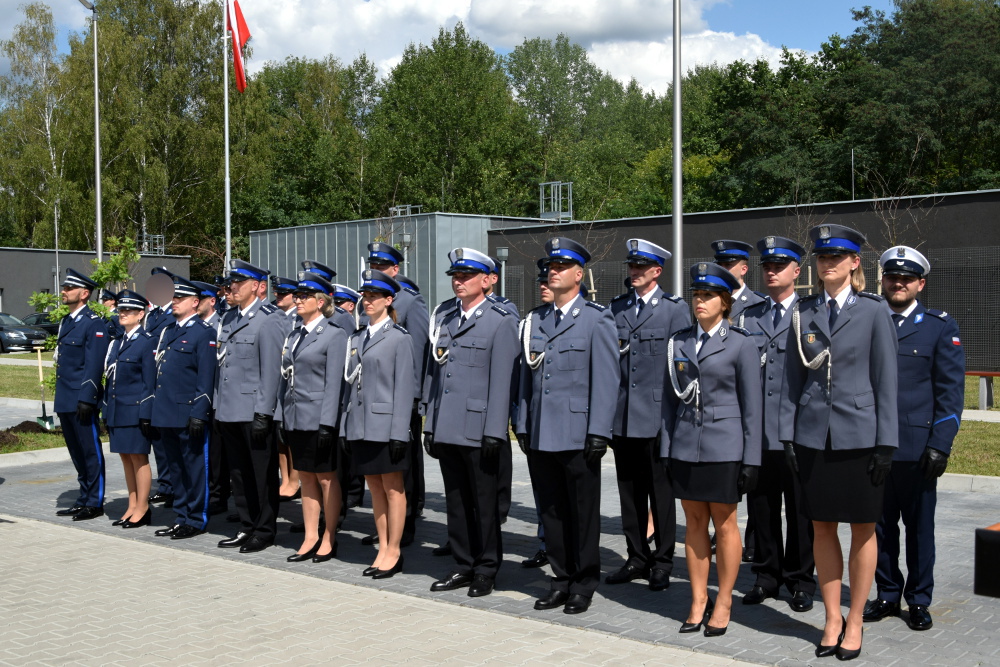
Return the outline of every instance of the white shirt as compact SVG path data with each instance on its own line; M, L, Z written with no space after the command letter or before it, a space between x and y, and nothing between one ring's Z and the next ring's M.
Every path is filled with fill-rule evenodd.
M553 303L554 310L552 311L559 310L562 312L562 316L564 317L570 314L574 305L576 301L580 299L579 295L567 303L562 307L557 307Z
M247 315L248 311L260 300L256 297L246 308L239 311L239 314L241 318Z
M473 305L467 310L462 310L461 317L465 317L466 321L471 320L476 310L486 301L485 296L483 299ZM459 306L461 309L461 303L459 300Z
M849 284L837 295L835 297L830 295L828 291L824 290L826 303L828 308L830 299L834 299L838 306L838 311L843 309L847 299L853 291Z
M909 317L917 307L917 302L915 299L907 309L898 314L903 316L904 319ZM897 326L901 325L901 321ZM896 315L895 311L892 312Z
M79 307L70 314L71 319L75 320L76 318L85 307L87 307L87 302L83 302Z
M388 317L374 324L370 322L367 328L367 337L370 338L374 337L375 333L376 333L386 326L386 322L392 323L392 319Z
M177 322L178 328L188 326L192 319L196 317L197 313L195 313Z
M656 290L656 286L654 284L645 296L637 296L635 307L637 315L639 312L639 305L640 301L644 304L643 307L649 304L650 299L652 298Z
M709 338L715 335L717 331L721 328L723 322L721 319L711 330L706 332L699 323L697 328L698 330L698 338L696 344L696 354L699 353L702 346L702 334L707 333L709 336Z
M780 302L775 302L771 297L767 297L771 308L778 306L780 306L782 310L781 309L782 316L789 311L797 296L794 289L791 294L785 299Z

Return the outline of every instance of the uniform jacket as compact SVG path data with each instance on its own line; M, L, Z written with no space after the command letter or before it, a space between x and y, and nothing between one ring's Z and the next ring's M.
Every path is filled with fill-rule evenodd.
M65 316L61 321L58 334L56 380L54 407L56 412L75 412L78 401L97 406L101 401L104 364L110 340L107 322L85 306L75 317Z
M156 341L140 325L130 337L123 334L112 342L106 358L106 384L103 411L103 416L110 427L138 426L140 419L151 419L154 389L156 381L155 347Z
M441 365L433 357L428 364L430 381L429 398L424 431L434 436L435 441L449 444L479 447L484 436L506 440L508 434L511 380L518 350L516 317L503 307L486 300L479 305L465 324L461 326L461 309L450 310L442 323L436 346L429 353L448 357Z
M358 326L353 314L338 306L335 306L335 312L329 319L334 325L339 327L344 330L348 336L357 330Z
M175 322L172 312L172 304L165 307L156 306L147 313L143 325L146 331L150 333L154 338L154 342L159 340L159 337L163 329Z
M283 425L286 430L315 431L322 425L335 429L339 427L344 379L344 367L348 333L328 320L322 320L313 330L304 336L293 351L293 344L300 337L301 325L292 331L284 347L282 358L282 405Z
M830 349L832 356L831 391L827 390L827 363L812 371L801 362L794 325L789 328L787 345L785 397L780 418L780 439L815 449L824 449L829 432L833 450L869 449L877 445L895 447L898 443L897 381L898 377L897 340L889 308L881 297L865 293L851 293L839 314L832 332L829 326L829 314L824 295L804 297L796 304L800 313L802 350L807 360L812 360L825 349Z
M763 295L746 287L739 296L734 296L733 303L729 319L740 328L744 328L744 319L742 315L746 309L764 302L767 298Z
M635 438L655 438L660 430L666 364L667 342L672 334L691 325L691 318L688 306L678 297L666 293L657 285L638 316L636 316L636 293L632 290L615 298L610 305L617 327L620 351L620 380L613 430L615 436Z
M255 414L275 415L281 367L281 353L288 321L283 312L272 318L276 308L258 300L250 308L245 316L239 317L240 310L234 307L223 316L218 342L219 365L215 397L216 419L222 422L251 422Z
M221 320L221 317L218 312L213 312L208 319L204 320L210 327L218 331L218 327Z
M770 300L744 310L744 327L750 334L758 349L763 393L763 411L764 417L762 446L764 451L778 451L784 449L780 437L781 400L788 394L784 387L786 381L785 362L788 354L798 354L795 349L788 350L788 331L791 320L791 312L798 300L797 297L783 315L776 328L773 323L773 310Z
M516 317L519 317L519 313L516 304L511 300L497 294L490 294L486 297L493 305L498 305L505 310Z
M429 315L425 300L419 292L409 287L404 286L402 290L395 295L392 306L396 313L396 323L409 334L412 347L412 358L414 362L414 378L411 384L414 388L414 398L420 399L422 378L424 374L428 343ZM367 315L361 314L360 319L361 327L366 327L369 321Z
M617 334L613 315L609 309L577 296L560 325L556 328L553 304L546 304L531 311L531 327L524 335L528 336L528 358L521 358L515 434L528 434L531 449L546 451L583 450L588 434L611 439L620 376ZM541 358L541 363L533 370L527 363Z
M698 380L700 392L687 403L678 398L668 373L664 379L663 424L660 436L660 456L688 462L741 462L746 465L760 466L761 456L762 406L759 354L751 337L742 329L730 327L725 324L695 353L700 329L695 325L673 335L673 369L681 392L694 380Z
M282 351L278 359L284 369L284 362L280 357L284 352L284 348L289 336L297 327L301 325L301 321L294 307L287 312L283 311L279 308L275 307L273 314L280 325L274 325L280 330L283 335L282 346ZM274 411L274 419L279 422L283 421L283 407L284 389L281 378L279 376L279 385L277 395L276 405ZM280 318L283 314L284 318Z
M176 322L165 329L157 345L156 383L152 409L152 425L156 427L185 428L190 417L208 422L212 409L212 397L216 374L216 333L210 326L195 315L182 326L178 326Z
M361 370L345 390L340 434L350 441L387 442L391 440L409 441L409 426L415 389L413 372L413 348L407 330L387 319L365 345L366 328L352 334L348 348L346 370L348 377L353 376L360 362Z
M927 445L950 455L953 440L959 429L964 402L965 356L960 342L958 324L948 314L938 310L928 309L918 302L914 311L897 327L899 387L898 393L899 435L899 447L892 460L917 461Z

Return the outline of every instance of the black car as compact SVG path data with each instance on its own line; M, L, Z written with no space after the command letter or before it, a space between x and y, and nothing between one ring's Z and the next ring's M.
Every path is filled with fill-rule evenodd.
M58 335L59 327L59 322L51 321L49 312L35 312L23 318L23 322L27 325L44 329L50 335Z
M27 325L21 320L7 313L0 313L0 353L12 351L30 351L44 347L48 334L44 329Z

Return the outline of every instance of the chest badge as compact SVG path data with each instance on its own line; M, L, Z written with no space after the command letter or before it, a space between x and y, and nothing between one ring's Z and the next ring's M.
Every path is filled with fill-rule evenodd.
M679 360L676 364L678 372L683 372L686 370L686 366L687 366L686 362L680 361Z
M816 335L812 333L809 333L805 336L807 344L814 344L816 341Z

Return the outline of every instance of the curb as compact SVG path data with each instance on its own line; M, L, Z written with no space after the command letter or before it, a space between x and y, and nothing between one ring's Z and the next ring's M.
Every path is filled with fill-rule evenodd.
M47 463L62 462L71 460L68 450L64 447L10 453L0 455L0 469L23 466L38 463ZM102 447L106 458L111 455L109 442L102 442Z
M0 408L6 408L4 407L15 408L40 409L41 401L37 399L20 399L16 398L0 397ZM49 400L45 402L46 410L54 415L54 401Z

